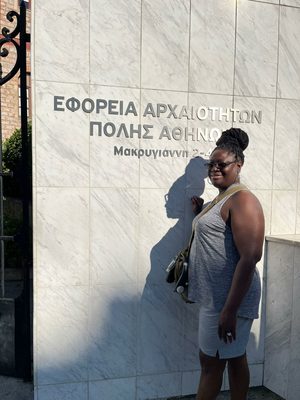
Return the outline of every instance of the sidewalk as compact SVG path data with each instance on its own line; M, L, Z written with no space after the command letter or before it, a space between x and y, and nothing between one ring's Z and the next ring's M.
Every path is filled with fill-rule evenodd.
M263 387L250 388L248 396L248 400L283 400L281 397L275 394L267 389ZM228 391L224 391L218 396L217 400L230 400L230 392ZM195 400L195 396L188 396L184 397L176 397L165 399L168 400Z
M33 400L33 387L32 383L25 383L20 379L2 376L0 376L0 400ZM282 398L276 395L267 389L262 387L257 387L249 389L248 400L283 400ZM164 400L195 400L195 396L188 396L184 397L173 397ZM230 395L228 391L222 393L218 396L217 400L230 400ZM104 400L103 398L98 400Z
M0 400L33 400L34 395L33 394L33 387L32 383L26 383L21 379L3 376L0 376Z

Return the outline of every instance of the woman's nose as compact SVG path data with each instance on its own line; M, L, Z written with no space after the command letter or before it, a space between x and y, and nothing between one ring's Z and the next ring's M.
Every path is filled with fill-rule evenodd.
M220 170L219 165L218 163L214 163L212 167L211 166L211 171L213 171Z

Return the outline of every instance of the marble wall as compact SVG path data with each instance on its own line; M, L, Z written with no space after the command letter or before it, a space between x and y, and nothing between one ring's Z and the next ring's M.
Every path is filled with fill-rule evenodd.
M299 172L300 98L300 0L269 1L237 0L130 0L52 0L46 1L33 1L32 61L33 78L34 248L34 355L36 400L119 400L143 400L195 393L199 374L197 351L197 306L183 304L164 281L166 264L188 239L192 217L189 198L193 194L202 195L207 202L217 193L207 182L203 162L214 145L215 137L202 135L199 140L177 140L159 136L163 130L225 129L233 125L245 129L251 138L241 179L259 198L266 213L266 234L300 233ZM262 111L262 123L175 118L162 112L160 116L143 115L148 103L194 107L217 107ZM264 352L264 320L260 319L254 322L248 350L253 386L262 384ZM87 101L85 111L76 107L85 99L100 99L98 112ZM150 139L138 135L138 125L151 125ZM99 136L96 125L90 136L90 123L108 124L107 131ZM112 134L114 128L123 125L133 133ZM107 99L116 101L110 110L102 107ZM134 104L136 112L125 112L130 101ZM229 387L226 373L223 388ZM263 277L263 261L258 266Z
M299 378L300 356L299 336L300 328L300 235L287 235L283 236L268 237L267 250L268 260L267 258L266 273L267 280L266 289L266 315L264 377L264 385L287 400L297 400L299 397L300 387Z

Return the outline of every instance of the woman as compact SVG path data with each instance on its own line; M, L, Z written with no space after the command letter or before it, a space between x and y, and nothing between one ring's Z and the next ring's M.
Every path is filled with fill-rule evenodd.
M245 187L239 187L239 174L244 162L243 150L247 147L249 141L246 132L232 128L222 133L207 165L209 177L212 183L219 191L220 200L206 213L195 217L193 225L195 231L190 253L189 274L189 299L200 304L199 329L199 347L201 374L196 400L215 400L222 385L223 372L227 362L231 395L231 400L246 400L249 386L249 371L246 354L246 348L253 319L257 318L261 291L260 280L255 264L261 259L264 236L264 218L261 206L257 198ZM198 197L193 197L192 202L194 211L200 203ZM232 193L234 186L238 191Z

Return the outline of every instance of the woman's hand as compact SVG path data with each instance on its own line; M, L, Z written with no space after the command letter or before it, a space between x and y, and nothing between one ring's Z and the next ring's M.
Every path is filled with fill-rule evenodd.
M196 215L200 213L202 209L204 201L203 199L197 196L192 196L191 200L192 204L192 210L194 213Z
M223 309L220 315L219 321L218 332L219 338L225 342L229 341L229 343L236 339L236 313L227 311Z

